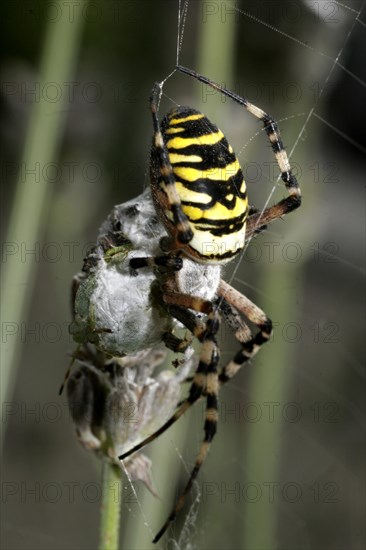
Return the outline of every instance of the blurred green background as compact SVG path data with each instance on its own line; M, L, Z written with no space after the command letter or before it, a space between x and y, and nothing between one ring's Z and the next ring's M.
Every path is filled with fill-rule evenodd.
M366 30L360 2L276 2L190 2L180 61L245 96L277 118L288 152L296 145L292 159L305 198L301 210L276 223L250 245L242 261L226 269L225 277L266 311L276 324L273 341L222 391L219 431L192 497L200 495L188 533L179 539L187 514L183 513L170 533L173 548L309 549L365 548L364 433L364 220L365 136L363 38ZM78 445L64 396L58 399L57 393L74 346L66 330L70 319L70 282L112 206L138 195L148 183L148 158L152 131L147 99L154 81L164 79L176 65L177 1L153 1L34 2L26 0L2 4L2 61L1 184L2 196L2 399L3 458L2 477L2 544L4 549L97 549L101 477L101 463ZM200 404L146 451L153 460L153 477L161 500L156 499L140 484L124 483L121 549L151 548L152 534L160 527L186 479L202 438L203 410ZM250 203L261 209L276 183L277 171L268 142L258 123L242 110L182 75L175 75L167 82L161 112L180 102L205 111L225 133L239 155L248 185ZM225 327L220 336L223 362L230 359L238 346ZM269 201L281 200L285 191L279 183ZM158 547L166 548L168 537Z

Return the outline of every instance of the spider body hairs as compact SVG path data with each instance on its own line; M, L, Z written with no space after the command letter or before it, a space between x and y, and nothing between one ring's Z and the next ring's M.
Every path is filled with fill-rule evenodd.
M154 433L118 458L123 460L163 433L200 398L206 399L206 410L203 441L187 484L167 520L152 542L158 541L178 514L206 457L215 434L218 416L218 396L221 385L231 379L256 353L271 336L272 324L266 314L246 297L220 278L221 265L238 256L251 236L265 228L267 224L301 205L300 187L291 169L276 123L273 118L252 103L191 70L177 65L177 70L206 84L235 101L262 122L274 153L288 196L262 212L251 212L248 205L247 192L242 172L236 156L223 133L201 113L189 107L176 107L159 124L158 106L162 90L162 84L155 83L150 99L150 103L154 132L151 155L151 192L156 212L168 233L161 241L159 255L135 256L128 262L134 272L153 268L164 273L158 279L162 306L168 317L183 324L201 343L199 362L187 397L179 404L175 413ZM241 346L233 359L219 369L219 350L216 338L222 317L230 326ZM171 333L164 333L163 340L174 351L183 351L190 342L179 339ZM252 333L242 316L258 327L257 333ZM198 290L205 280L209 282L210 291L204 292Z

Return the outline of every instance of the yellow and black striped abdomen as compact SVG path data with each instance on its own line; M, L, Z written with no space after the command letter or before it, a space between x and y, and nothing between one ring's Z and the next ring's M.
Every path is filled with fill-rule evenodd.
M234 152L222 132L201 113L188 107L178 107L169 113L162 122L161 127L164 142L167 149L183 211L188 218L194 236L187 246L187 252L202 261L228 261L243 249L245 236L245 222L248 211L246 188L241 168ZM172 221L171 213L166 209L164 215Z

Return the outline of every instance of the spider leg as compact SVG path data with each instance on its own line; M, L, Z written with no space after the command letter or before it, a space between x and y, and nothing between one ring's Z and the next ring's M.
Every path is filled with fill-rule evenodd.
M216 433L218 417L218 401L219 383L217 369L218 356L216 360L211 362L208 368L207 375L206 404L206 415L204 427L205 436L198 454L196 458L195 464L188 481L174 508L164 524L153 540L153 543L157 543L174 520L182 508L184 504L186 497L189 493L202 465L207 457L212 441Z
M274 219L299 207L301 203L301 193L299 185L296 178L292 173L291 168L286 151L281 138L277 123L271 116L261 109L233 92L224 88L218 84L190 69L181 66L177 66L178 70L208 85L212 88L217 90L224 95L231 98L232 100L241 105L251 114L263 122L265 131L271 144L272 149L281 172L281 178L285 184L290 196L275 205L276 209L271 212L272 217L276 211L282 212L271 219ZM271 220L262 221L262 216L260 216L261 226Z
M218 293L227 302L242 313L259 328L259 332L253 336L245 323L241 320L235 333L243 348L235 355L234 359L228 362L221 370L219 376L219 381L224 384L233 377L244 365L249 360L257 353L262 345L268 341L272 333L272 323L265 313L246 297L221 279L220 283ZM239 323L236 317L231 323Z
M153 195L161 192L158 188L162 188L168 199L168 206L173 216L174 225L176 230L176 237L178 242L183 243L187 243L193 239L193 233L187 217L184 213L181 206L181 201L175 185L175 180L172 167L169 158L168 152L163 139L158 118L158 104L162 89L160 83L155 83L150 98L150 107L152 115L154 129L153 150L156 153L159 166L159 174L163 180L163 184L154 184L154 178L151 178Z
M265 209L263 212L257 212L247 218L246 233L246 240L249 239L257 233L265 229L268 224L277 219L297 208L299 205L299 198L294 195L290 195L290 196L280 201L274 205Z
M202 342L202 337L204 332L206 328L205 323L200 319L191 311L185 307L177 305L167 305L168 312L176 319L182 323L198 340Z
M190 407L198 398L198 397L192 401L190 401L190 395L181 405L174 414L168 420L163 426L137 445L118 457L119 460L123 460L134 453L145 447L149 443L154 440L163 433L181 417Z
M180 338L171 332L167 332L161 337L166 347L174 352L179 353L183 353L189 346L192 342L191 338L187 336L184 338Z
M245 343L249 341L253 338L252 332L248 326L244 321L237 310L231 305L221 296L217 301L220 312L229 326L236 339L243 345Z
M166 254L160 256L150 257L136 257L131 259L129 263L132 270L135 270L147 267L153 268L154 267L163 267L172 272L182 270L183 262L182 258L178 256L176 250L174 253Z
M205 369L206 387L204 391L206 398L206 409L204 429L204 437L193 468L187 483L184 489L164 524L153 540L153 543L157 543L175 519L182 508L202 465L207 457L212 441L216 433L218 417L218 404L219 382L217 367L219 358L219 354L216 341L215 336L219 328L219 317L215 309L213 308L207 319L206 329L203 336L203 345L199 362L205 364ZM193 380L192 387L195 381Z

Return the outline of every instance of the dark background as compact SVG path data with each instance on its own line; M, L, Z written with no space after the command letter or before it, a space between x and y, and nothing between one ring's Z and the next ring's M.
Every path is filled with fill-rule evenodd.
M222 392L219 432L193 495L200 494L195 531L179 540L185 517L183 513L171 532L179 547L265 549L360 549L365 547L364 516L364 296L363 292L365 143L364 82L364 12L358 17L361 3L252 2L237 1L235 13L226 2L190 2L180 62L239 92L278 118L288 152L296 144L292 159L305 197L302 208L253 241L231 282L266 311L276 324L273 341ZM26 0L2 5L2 112L1 133L3 269L3 298L15 282L14 270L30 267L21 283L27 292L17 314L6 308L2 317L2 363L3 402L2 525L3 549L97 549L101 466L97 458L82 449L76 439L64 397L56 396L74 346L66 329L70 319L69 287L99 226L113 205L138 195L148 183L148 155L152 131L147 99L153 83L169 74L175 63L177 3L165 1L130 1L82 2L83 10L67 82L42 83L39 70L47 55L46 32L70 18L69 4ZM153 460L153 477L161 500L154 499L140 483L134 483L137 500L126 479L122 509L122 548L150 548L151 534L160 526L188 475L202 436L203 413L200 405L146 451ZM277 173L269 145L258 123L232 103L204 95L204 89L187 77L175 74L164 89L162 112L176 102L204 110L228 136L243 165L251 203L262 208L276 182ZM57 120L57 137L45 133L36 138L41 151L53 141L52 166L37 166L31 174L26 143L32 143L31 113L42 104L47 121ZM35 220L37 229L30 254L28 236L14 232L15 203L26 189L43 198L39 211L30 202L25 221ZM220 338L223 361L228 360L238 347L225 329ZM280 183L270 202L286 195ZM71 23L59 48L67 47ZM225 269L229 280L236 265ZM47 60L57 70L57 58ZM10 347L17 353L10 363Z

